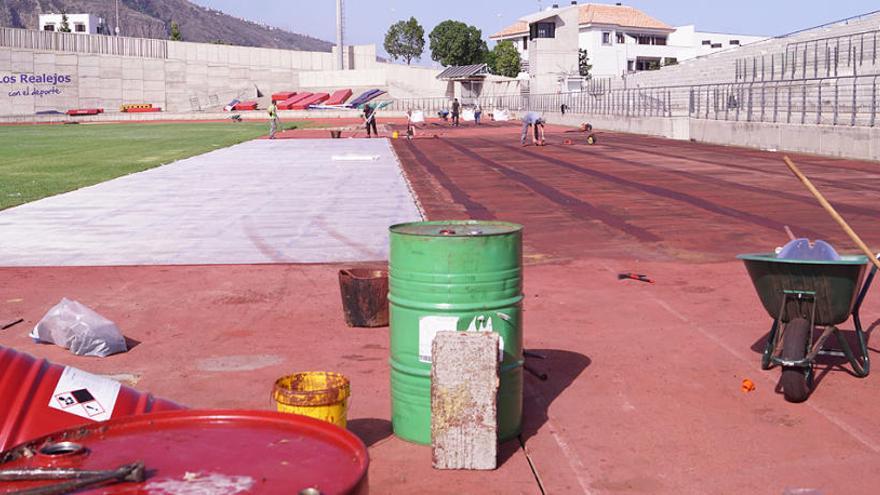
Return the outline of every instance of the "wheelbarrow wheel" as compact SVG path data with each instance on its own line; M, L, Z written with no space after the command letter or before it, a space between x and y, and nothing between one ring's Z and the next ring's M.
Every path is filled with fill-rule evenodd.
M788 361L798 361L805 358L812 339L812 329L809 321L802 318L791 320L785 327L783 340L782 359ZM783 390L784 396L787 401L797 403L805 401L810 394L812 382L812 367L788 366L783 366L780 384Z

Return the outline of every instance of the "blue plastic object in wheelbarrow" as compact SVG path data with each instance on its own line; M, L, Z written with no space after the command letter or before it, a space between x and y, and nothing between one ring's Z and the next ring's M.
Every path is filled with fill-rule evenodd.
M793 402L805 401L812 389L813 365L817 355L829 355L847 357L856 376L863 377L869 373L870 365L865 336L859 317L859 309L876 273L876 268L872 268L867 278L863 281L868 262L865 256L840 256L840 260L798 260L778 258L772 253L738 255L744 263L764 308L774 320L762 358L762 369L768 369L775 365L783 366L782 384L786 399ZM854 355L848 343L836 326L846 321L852 315L860 351L858 356ZM825 349L825 343L831 334L835 335L840 349ZM821 335L815 340L813 336L815 327L824 327Z

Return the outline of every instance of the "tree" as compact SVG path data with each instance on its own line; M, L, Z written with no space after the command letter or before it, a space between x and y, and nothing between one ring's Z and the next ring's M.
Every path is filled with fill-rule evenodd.
M578 65L579 71L579 75L587 79L591 79L590 72L593 66L589 62L588 52L584 49L579 49L578 57L579 59Z
M513 78L517 77L521 70L521 58L519 53L514 44L510 41L500 41L492 50L487 53L486 62L489 66L490 71L494 74Z
M170 35L169 39L173 41L183 41L183 39L179 26L177 22L172 21L170 29Z
M60 25L59 31L61 32L70 33L71 31L69 24L68 17L66 13L62 12L61 24Z
M461 22L450 20L446 20L437 25L431 32L429 36L432 59L446 66L469 65L483 63L488 52L488 48L482 37L482 31L475 27L467 25Z
M402 59L409 65L413 59L419 59L423 53L425 44L423 28L413 16L407 21L400 21L392 25L387 32L385 37L384 44L385 51L395 60Z

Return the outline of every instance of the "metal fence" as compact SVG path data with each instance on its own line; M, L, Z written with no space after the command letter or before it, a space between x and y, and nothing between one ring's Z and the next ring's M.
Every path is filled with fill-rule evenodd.
M168 43L164 40L133 38L100 35L54 32L8 28L0 28L0 46L12 48L108 55L168 59Z
M877 122L878 75L864 76L848 76L785 81L702 85L692 87L689 92L688 114L691 118L704 119L797 124L813 124L863 126L874 127Z
M740 58L735 61L735 78L736 82L755 81L798 80L823 77L835 77L843 75L876 74L880 62L880 30L871 30L829 37L793 42L786 45L783 52Z
M500 108L519 111L528 110L544 113L561 113L564 104L566 113L628 117L687 117L695 119L811 125L819 124L874 127L877 123L879 75L865 75L806 79L802 80L741 82L697 85L607 90L601 93L587 90L569 93L518 95L498 97L482 97L462 104L479 103L485 110ZM430 113L451 108L450 98L396 99L388 108L394 110L420 109Z
M430 114L444 110L451 111L452 99L447 97L432 97L428 98L413 98L395 99L387 106L384 109L395 111L422 110ZM502 108L512 110L523 110L527 101L527 97L523 95L515 95L482 96L475 98L460 98L461 105L468 106L479 105L484 109Z

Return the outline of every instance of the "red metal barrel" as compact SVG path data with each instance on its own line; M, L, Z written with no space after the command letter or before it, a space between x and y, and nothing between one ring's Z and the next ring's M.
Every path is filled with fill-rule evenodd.
M369 458L364 444L353 434L329 423L298 415L264 411L195 411L187 410L126 417L53 434L0 454L0 471L60 468L93 471L107 471L142 462L141 475L132 480L101 485L101 494L253 494L270 495L323 494L367 494ZM0 482L0 492L59 484L60 480Z
M182 409L182 406L127 387L114 380L85 372L71 367L66 367L0 346L0 451L37 437L85 423L103 421L107 419L151 412Z

